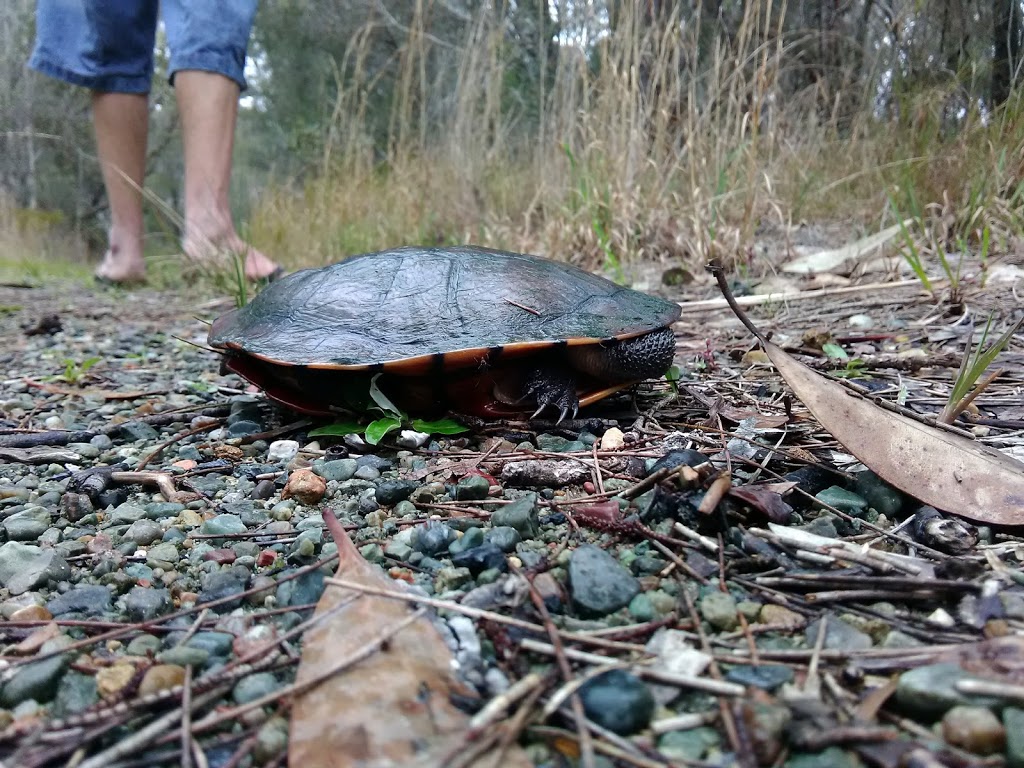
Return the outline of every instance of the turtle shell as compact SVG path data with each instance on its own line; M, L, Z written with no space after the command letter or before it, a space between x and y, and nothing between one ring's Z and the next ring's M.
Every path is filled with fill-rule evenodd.
M427 248L409 247L356 256L326 267L299 271L272 284L245 306L219 317L210 328L209 344L228 353L229 367L299 410L318 411L296 402L295 390L328 388L327 372L385 372L390 376L438 378L496 366L515 367L523 360L558 347L593 344L644 335L671 325L681 313L677 304L623 287L570 265L534 256L473 247ZM275 395L270 379L287 378L290 397ZM282 370L301 367L302 373Z

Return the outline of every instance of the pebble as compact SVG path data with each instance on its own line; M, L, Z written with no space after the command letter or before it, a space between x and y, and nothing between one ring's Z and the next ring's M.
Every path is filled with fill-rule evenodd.
M30 699L40 703L50 701L56 693L61 679L72 658L72 654L62 654L28 663L15 669L12 676L0 688L0 706L12 708ZM43 645L41 652L46 653L63 648L71 643L71 639L63 635L49 641Z
M543 433L536 436L536 442L538 450L545 452L573 452L586 450L586 445L582 442L578 440L572 440L556 435Z
M51 523L51 516L49 511L44 507L32 505L21 511L13 514L4 520L2 526L9 540L14 541L36 541L49 527Z
M348 458L328 460L316 460L313 464L313 471L328 481L344 482L352 478L360 467L355 459Z
M84 711L95 704L98 700L98 689L95 677L70 670L62 678L59 682L52 709L53 713L56 717L64 718Z
M840 511L853 516L860 516L867 510L868 502L862 496L838 486L833 485L815 495L815 499Z
M282 498L294 498L299 502L305 505L313 505L322 500L326 492L326 483L325 479L315 474L313 470L302 468L292 472L282 492Z
M703 618L716 629L724 631L730 631L738 625L737 606L735 598L729 593L715 589L710 591L701 598L699 606Z
M120 525L133 523L145 516L145 510L141 507L127 503L123 503L116 507L109 516L109 521L111 525Z
M520 533L515 527L509 526L498 526L488 529L484 534L484 540L488 543L492 544L497 547L503 552L510 553L514 551L517 545L522 539Z
M245 704L263 697L280 688L281 684L273 674L268 672L261 672L249 675L238 681L232 690L232 697L236 704Z
M792 668L781 665L739 665L730 668L724 677L727 681L771 691L782 685L793 681L794 675Z
M123 536L141 546L146 546L159 539L163 536L164 530L159 523L149 519L140 519L131 524Z
M135 621L147 621L165 612L170 606L170 599L166 590L139 586L134 586L124 598L125 609L131 619Z
M955 663L945 662L918 667L904 672L898 678L895 699L904 710L919 718L930 720L940 717L954 707L969 705L994 708L1000 704L999 700L988 697L970 696L960 693L956 688L958 681L976 679Z
M136 675L136 666L130 662L114 663L108 667L101 667L95 675L98 695L104 699L112 699L116 697L129 685Z
M479 475L470 475L459 480L454 490L454 498L459 501L470 501L479 500L487 498L490 488L490 484L487 479Z
M409 450L414 450L420 448L428 442L431 434L408 429L405 429L400 431L395 440L396 446Z
M702 760L711 752L718 749L721 739L716 730L709 727L703 726L684 731L671 731L662 735L659 739L657 744L659 752L669 759L685 762L694 762Z
M611 670L593 678L580 687L579 693L587 717L599 725L623 736L634 734L648 726L655 708L655 702L650 690L638 677L623 670Z
M879 513L891 518L901 512L907 497L900 491L879 478L874 472L867 470L856 474L850 490L867 501L868 505Z
M947 742L979 755L992 755L1003 751L1006 745L1006 731L999 719L991 710L982 707L959 705L947 710L942 720L942 733Z
M559 488L569 485L579 485L590 479L590 469L582 463L550 459L532 459L528 460L507 462L502 469L501 476L502 481L508 484L537 488Z
M111 590L107 586L87 584L83 584L75 587L63 594L57 596L47 603L46 608L52 616L65 616L72 614L89 617L102 615L111 608L113 597Z
M605 431L601 438L599 447L601 451L614 451L620 449L625 445L624 434L621 430L616 427L611 427Z
M828 620L824 640L824 648L835 650L865 650L872 647L873 643L870 636L834 615L827 615ZM820 620L814 620L805 631L805 638L808 645L814 647L818 636Z
M454 554L451 558L453 563L456 567L465 567L476 577L486 570L493 569L504 572L509 568L504 552L494 544L483 544Z
M202 580L202 589L199 595L200 602L207 602L227 598L245 591L245 583L243 578L233 570L218 571L205 575ZM226 603L229 610L238 606L240 600Z
M1002 721L1006 735L1006 762L1007 768L1024 768L1024 708L1014 707L1006 707L1002 713Z
M297 455L300 447L298 442L293 440L275 440L269 446L267 452L267 462L271 464L285 465L294 459Z
M272 760L283 754L287 747L288 741L288 721L281 717L272 717L258 729L256 740L253 747L252 755L255 762L260 765L267 764Z
M592 545L582 545L573 551L570 557L568 573L571 597L575 608L583 615L590 617L607 615L628 605L641 589L639 581L603 549Z
M247 528L238 515L224 513L217 515L203 523L200 527L200 533L204 535L222 536L225 535L235 535L245 533Z
M492 525L498 527L508 527L514 529L523 537L528 539L535 537L538 533L537 494L530 493L514 501L495 510L490 517Z
M35 546L12 541L0 545L0 584L8 589L11 595L16 596L45 585L49 582L68 579L71 575L71 570L67 562L53 550L45 550Z
M173 664L155 664L146 670L140 683L138 692L140 696L152 695L184 684L185 678L185 667Z
M456 540L456 532L445 523L438 521L430 521L416 527L413 542L414 548L418 551L431 556L447 551L449 545Z
M193 646L175 646L157 654L156 659L161 663L167 665L172 665L184 667L190 665L197 668L205 665L209 659L210 655L207 650Z
M297 606L317 603L324 590L324 574L321 570L308 571L297 578L279 584L276 593L277 603L282 606Z
M392 480L378 483L374 492L374 497L378 504L382 506L393 506L404 500L408 499L417 486L414 482L406 480Z

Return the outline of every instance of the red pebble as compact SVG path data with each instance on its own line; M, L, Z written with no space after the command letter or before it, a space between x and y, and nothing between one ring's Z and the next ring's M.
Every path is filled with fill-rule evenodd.
M208 551L203 556L204 560L217 562L219 564L230 564L235 561L237 556L233 549L221 548Z
M586 481L583 485L584 491L589 494L593 494L596 490L595 485L590 481Z
M267 567L273 565L277 558L277 553L271 549L264 549L258 554L256 564L260 567Z

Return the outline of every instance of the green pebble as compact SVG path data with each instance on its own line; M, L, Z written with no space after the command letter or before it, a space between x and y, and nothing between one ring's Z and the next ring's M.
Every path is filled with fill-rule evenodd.
M658 742L658 751L670 759L682 761L697 761L702 759L712 750L717 750L722 742L716 730L705 726L682 731L671 731L663 735Z
M819 501L847 514L855 516L861 516L868 506L867 500L857 494L838 486L832 486L816 494L815 498Z
M127 655L140 656L146 656L151 653L155 655L159 650L161 646L161 642L159 638L153 635L147 634L142 634L133 638L128 644L125 651Z
M443 567L435 575L434 587L435 593L442 594L459 589L467 584L472 583L473 579L471 572L468 568Z
M160 663L169 664L176 664L180 666L192 665L194 667L201 667L207 662L210 656L209 651L201 648L189 646L180 646L168 649L159 653L156 658Z
M728 593L715 590L709 592L700 599L700 612L704 619L715 628L724 631L732 631L738 624L736 599Z
M451 543L448 548L449 553L453 555L458 554L472 548L482 545L485 539L485 533L483 529L479 528L471 528L463 533L463 535Z

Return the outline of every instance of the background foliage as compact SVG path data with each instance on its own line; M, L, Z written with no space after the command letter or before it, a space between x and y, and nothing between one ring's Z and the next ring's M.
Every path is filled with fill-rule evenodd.
M1021 0L852 0L848 2L544 0L266 0L261 8L250 52L251 87L244 97L236 151L235 204L251 239L290 265L319 263L364 250L406 243L472 242L545 253L608 268L637 259L704 258L712 249L740 259L752 235L768 221L784 229L804 219L837 218L872 228L909 208L943 217L951 234L969 239L987 227L1005 242L1019 231L1024 130L1016 92L1022 40ZM105 203L92 143L87 93L46 79L24 68L33 43L33 2L9 0L0 5L0 232L31 254L94 253L103 246ZM152 199L149 252L170 254L176 247L176 229L166 210L180 208L181 162L173 95L159 71L154 83L148 186ZM158 42L158 71L167 59L162 40Z

